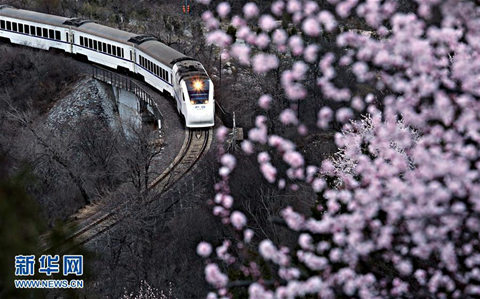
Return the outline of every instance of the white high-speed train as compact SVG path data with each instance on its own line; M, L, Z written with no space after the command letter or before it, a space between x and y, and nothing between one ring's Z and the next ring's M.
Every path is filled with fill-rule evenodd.
M4 5L0 5L0 38L7 39L12 43L24 45L45 50L58 49L73 54L86 56L88 60L114 69L125 69L143 76L145 82L157 89L168 93L176 100L177 110L185 117L186 127L209 127L214 125L214 86L206 71L201 63L167 46L151 36L134 34L98 24L91 21L57 16L19 9Z

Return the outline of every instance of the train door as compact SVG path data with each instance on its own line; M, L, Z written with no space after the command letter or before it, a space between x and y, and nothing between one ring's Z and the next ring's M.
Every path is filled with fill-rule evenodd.
M132 61L132 66L131 71L135 72L136 74L137 72L136 59L136 55L135 48L134 48L130 50L130 61Z

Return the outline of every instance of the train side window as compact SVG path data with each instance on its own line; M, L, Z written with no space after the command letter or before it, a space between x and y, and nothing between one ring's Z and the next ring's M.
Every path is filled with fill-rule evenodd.
M102 43L103 52L106 53L107 51L107 47L106 43Z
M9 21L7 21L7 30L11 30L11 22Z
M19 28L19 32L23 33L24 32L24 28L23 24L18 24Z
M48 38L48 29L44 28L43 29L43 37Z
M93 48L93 43L92 39L88 39L88 46L90 49Z
M121 57L124 58L125 57L124 54L124 48L121 48Z
M113 46L112 49L112 53L115 57L117 53L116 52L116 46Z
M41 37L42 35L42 31L41 27L36 27L36 35Z
M30 34L30 26L29 25L25 25L24 27L24 31L26 34Z
M49 37L50 39L54 39L55 37L55 35L54 30L50 29L49 32Z
M30 34L35 36L36 34L36 27L34 26L30 26Z
M93 47L95 50L99 50L98 49L97 41L95 39L93 42Z
M69 42L69 34L67 31L66 36L66 41Z
M0 27L1 29L5 29L6 25L4 20L1 20L0 23Z
M110 44L108 44L107 47L107 52L108 54L112 54L112 48Z
M83 46L84 40L83 36L80 36L80 45Z
M13 31L18 31L17 24L18 23L12 22Z
M55 39L57 40L61 40L61 35L60 31L55 31Z

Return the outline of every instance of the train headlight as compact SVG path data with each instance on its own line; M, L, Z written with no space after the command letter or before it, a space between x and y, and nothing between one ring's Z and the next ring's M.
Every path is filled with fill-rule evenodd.
M194 81L193 82L193 87L195 91L199 91L203 90L204 86L204 83L200 80L196 80Z
M195 101L191 100L190 103L193 105L195 105Z

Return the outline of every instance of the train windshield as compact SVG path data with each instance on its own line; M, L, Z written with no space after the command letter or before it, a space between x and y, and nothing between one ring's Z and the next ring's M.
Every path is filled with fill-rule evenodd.
M204 104L208 103L209 89L209 82L208 78L191 78L187 80L186 81L187 89L189 94L190 100L192 104Z

